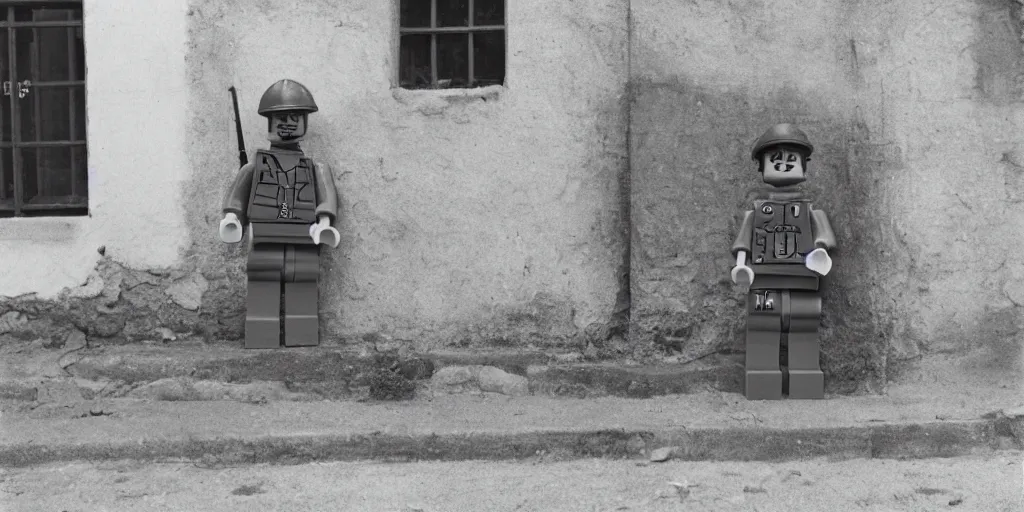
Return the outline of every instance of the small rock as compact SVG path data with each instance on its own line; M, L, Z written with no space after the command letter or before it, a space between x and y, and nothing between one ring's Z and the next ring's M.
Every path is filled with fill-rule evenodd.
M485 366L480 369L477 377L479 386L482 391L495 392L512 396L524 396L529 394L528 378L519 375L511 374L492 366Z
M682 482L669 482L675 489L680 500L681 501L685 501L689 496L691 492L690 488L699 486L696 484L690 484L686 481Z
M663 462L671 459L678 447L661 447L663 448L658 448L652 451L649 458L651 462Z
M16 331L28 323L28 317L17 311L10 311L0 316L0 334L4 334Z
M457 386L469 383L473 380L473 375L469 368L464 366L448 366L440 369L435 372L431 379L431 384L439 386Z
M177 339L177 337L174 332L170 329L165 327L159 327L153 330L161 337L162 341L173 341Z
M133 398L139 398L156 400L177 401L189 400L197 397L198 393L190 384L174 378L164 378L146 384L135 389L128 393L128 397Z
M786 482L792 479L792 478L802 476L801 472L797 470L793 470L791 469L785 472L786 473L783 477L781 481Z
M1004 415L1011 418L1024 417L1024 406L1019 406L1021 407L1017 407L1009 409L1004 409L1003 412Z

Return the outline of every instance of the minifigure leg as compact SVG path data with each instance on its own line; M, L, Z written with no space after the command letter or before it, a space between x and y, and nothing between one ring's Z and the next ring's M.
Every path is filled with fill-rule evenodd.
M260 244L253 247L250 252L247 265L248 280L247 285L247 309L245 329L245 348L276 348L280 346L280 335L281 319L280 315L281 295L281 282L284 259L283 247L271 244Z
M746 397L750 400L777 400L782 398L782 374L779 364L779 350L782 328L780 295L777 291L753 290L748 296L746 340L746 356L744 389Z
M820 326L821 298L818 292L795 292L791 292L791 315L788 338L789 397L796 399L820 399L824 397L824 378L819 363L820 344L818 331Z
M318 295L319 259L319 246L289 246L286 252L286 266L284 290L285 323L284 340L286 346L317 346L319 341Z

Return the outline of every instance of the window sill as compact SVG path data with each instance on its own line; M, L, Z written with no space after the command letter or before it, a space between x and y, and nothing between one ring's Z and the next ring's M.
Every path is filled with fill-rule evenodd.
M505 89L501 84L477 88L437 89L414 89L392 88L392 97L403 104L415 104L425 101L429 101L437 99L445 99L449 104L460 103L467 103L475 100L492 101L497 101Z
M57 243L65 242L75 239L80 234L85 223L90 217L13 217L0 219L0 242L17 241Z

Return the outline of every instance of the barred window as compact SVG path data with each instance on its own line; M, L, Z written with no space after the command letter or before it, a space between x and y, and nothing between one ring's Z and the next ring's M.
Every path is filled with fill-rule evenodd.
M505 75L505 0L400 0L400 60L399 81L401 87L411 89L469 88L503 84Z
M29 216L83 215L88 214L86 148L85 73L82 10L82 0L72 1L0 1L0 79L3 95L0 99L0 217Z

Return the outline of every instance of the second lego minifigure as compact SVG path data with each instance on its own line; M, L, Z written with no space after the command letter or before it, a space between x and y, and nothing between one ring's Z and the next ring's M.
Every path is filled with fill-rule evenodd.
M811 201L795 186L805 181L807 166L813 147L804 133L793 124L778 124L764 133L753 145L752 157L758 164L763 181L775 189L754 201L753 209L746 212L732 249L737 264L731 271L732 281L748 287L744 392L748 399L781 399L783 392L783 373L780 364L780 346L784 337L788 337L788 394L790 398L822 398L824 394L824 377L819 365L819 330L821 313L820 277L829 273L833 264L828 252L836 247L835 236L825 212L812 206Z
M247 312L245 328L245 348L271 348L284 346L309 346L319 344L318 285L320 244L337 247L340 241L339 233L332 225L337 217L337 195L330 167L306 157L298 145L307 132L308 115L318 110L310 92L302 84L286 79L273 84L261 97L258 113L268 119L269 149L258 150L251 161L242 166L224 199L219 234L224 243L237 243L242 239L243 226L248 225L250 249L247 265Z

